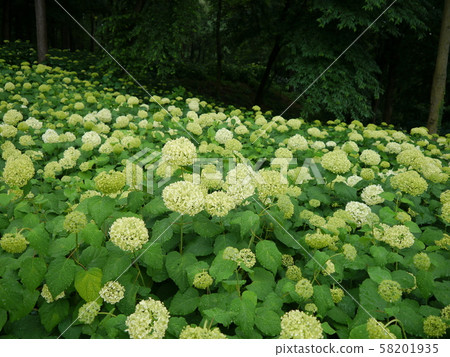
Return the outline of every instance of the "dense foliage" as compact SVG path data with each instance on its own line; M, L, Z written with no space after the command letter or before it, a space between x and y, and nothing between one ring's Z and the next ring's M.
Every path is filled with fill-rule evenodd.
M257 108L220 107L191 96L168 92L151 98L131 95L124 81L114 81L108 72L101 76L93 65L87 72L80 53L53 52L47 66L25 61L13 63L13 57L26 58L26 43L0 47L0 81L0 174L0 322L1 336L23 338L63 337L122 338L408 338L445 337L450 318L449 305L450 192L448 188L449 138L429 135L425 128L414 128L409 135L390 126L366 125L355 120L350 124L332 118L326 124L272 115ZM140 166L134 155L141 155L144 168Z

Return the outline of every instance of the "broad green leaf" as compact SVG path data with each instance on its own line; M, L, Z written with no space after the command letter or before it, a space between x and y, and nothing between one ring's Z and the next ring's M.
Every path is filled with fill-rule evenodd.
M378 266L383 266L387 264L387 259L388 253L389 253L387 249L381 246L371 246L370 248L370 252L374 259Z
M335 182L334 187L335 195L340 199L346 202L353 201L357 200L357 190L353 187L351 187L344 183L340 182Z
M232 311L227 311L220 308L215 307L213 308L204 310L203 313L206 317L212 321L219 323L227 327L231 324L233 320L236 316L236 313Z
M195 288L191 287L184 292L178 291L173 298L170 304L169 310L172 315L185 315L189 314L193 312L197 309L199 302L199 293Z
M175 337L179 337L180 334L184 327L187 326L187 322L185 318L183 317L170 317L170 318L167 331L168 333Z
M382 208L381 208L378 214L382 222L386 224L393 225L397 224L398 222L395 218L396 214L392 209L386 206Z
M434 280L433 275L431 272L425 271L418 271L416 275L416 279L418 288L423 298L427 299L432 295L434 288Z
M186 270L187 267L197 262L195 256L189 253L185 253L182 255L176 251L172 251L167 255L165 264L169 276L175 283L181 291L185 291L189 286Z
M212 263L209 271L210 275L214 278L217 283L228 278L233 274L237 267L237 263L231 260L223 259L223 251L220 251L218 255L215 258Z
M162 197L158 196L154 198L149 202L149 203L144 206L143 211L142 211L144 215L148 214L149 215L158 216L164 213L169 211L165 205L163 200Z
M396 197L395 193L391 192L382 192L379 196L383 198L388 201L393 202Z
M253 268L253 273L250 273L249 276L252 281L252 284L247 285L247 289L254 292L260 300L264 300L268 294L274 291L275 283L274 276L268 271L259 267Z
M214 223L204 215L198 214L193 219L193 227L194 231L202 237L210 238L214 237L223 232L224 228L218 224Z
M162 269L163 267L163 255L162 251L161 244L157 243L148 243L143 249L144 253L142 255L140 259L146 266L155 269Z
M275 312L266 308L257 308L255 315L255 324L258 329L264 334L268 336L274 337L279 335L281 331L281 320L279 315Z
M105 220L107 218L114 212L115 206L115 202L112 198L105 196L97 196L86 199L88 202L87 204L89 213L96 223L99 227Z
M281 257L282 255L274 242L266 240L258 242L255 249L257 261L265 268L275 274L277 270L281 265Z
M412 274L410 274L407 272L403 270L396 270L391 273L392 277L392 280L396 281L400 284L402 289L410 289L414 287L416 282Z
M242 330L245 334L249 334L252 330L254 325L255 317L255 313L256 303L257 299L256 294L250 291L245 291L241 296L236 298L232 301L230 306L230 310L236 312L236 316L234 321Z
M371 279L377 283L378 284L379 284L384 280L392 280L392 278L391 274L388 270L378 266L373 266L375 267L368 267L368 273Z
M21 263L21 267L19 271L19 275L23 284L29 289L32 290L36 289L42 282L45 276L47 270L47 266L43 258L37 257L26 257Z
M64 319L68 316L69 312L69 301L65 300L59 300L52 303L44 303L39 309L39 314L41 322L45 329L49 332L56 326Z
M86 243L92 246L99 247L100 247L105 240L105 234L98 228L96 224L90 223L88 223L85 227L80 233L80 238Z
M2 329L5 324L7 320L7 311L3 309L0 309L0 330L2 330Z
M71 285L74 279L76 270L76 265L72 259L68 259L64 257L59 257L50 262L46 276L46 282L52 295L57 296Z
M255 231L258 229L260 222L260 218L257 214L252 211L246 210L248 211L240 212L231 220L232 225L233 224L238 224L240 227L240 231L241 237L245 237L249 235L251 231Z
M35 249L40 255L44 256L47 254L50 240L50 236L44 227L44 223L42 223L37 226L32 229L32 230L25 233L26 238L29 242L31 247Z
M98 268L90 268L92 269L79 271L76 275L74 284L75 288L81 297L87 302L96 300L99 296L99 292L102 286L101 282L102 280L102 270Z
M172 226L173 222L170 218L166 218L155 222L152 228L151 240L149 241L154 242L163 243L171 239L173 235L173 231Z
M318 313L323 316L326 316L328 310L334 307L335 306L331 296L330 287L327 285L314 285L314 291L313 298L314 302L318 309Z
M352 339L368 339L369 337L367 330L367 325L365 324L361 325L359 325L353 328L350 332L350 334L349 338Z

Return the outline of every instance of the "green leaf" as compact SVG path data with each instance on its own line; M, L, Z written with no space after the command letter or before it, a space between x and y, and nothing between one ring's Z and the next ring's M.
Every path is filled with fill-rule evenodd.
M379 214L380 219L383 223L387 224L394 225L398 223L396 219L395 220L396 213L390 208L386 206L382 208L381 208L378 214Z
M187 322L185 318L181 317L171 317L169 321L167 332L173 336L178 338L180 334L184 327L187 326Z
M381 246L371 246L370 248L370 252L373 257L374 257L375 261L379 266L383 266L387 264L387 257L389 253L387 249Z
M237 213L233 219L232 219L230 223L233 224L238 224L240 227L240 231L241 237L244 237L248 235L250 231L256 231L259 226L260 222L260 218L257 214L252 211L246 210L248 211L241 212L240 211L238 215Z
M148 267L155 269L162 269L163 267L163 255L162 251L161 244L157 243L154 243L151 245L144 246L144 252L141 257L140 260Z
M221 281L230 277L234 272L237 267L237 263L231 260L223 259L223 251L220 251L213 261L209 271L210 275L214 278L217 283Z
M2 329L5 324L7 320L7 311L3 309L0 309L0 330L2 330Z
M258 329L264 334L268 336L274 337L279 335L281 331L281 320L279 315L275 312L266 308L257 308L255 315L255 324Z
M340 182L335 182L334 187L335 195L345 202L354 201L358 200L357 199L357 190L353 187L351 187L344 183Z
M45 303L39 308L39 312L40 320L45 329L49 332L69 315L69 301L65 300L59 300L52 303Z
M163 243L171 239L173 235L173 231L172 226L173 222L170 218L166 218L155 222L152 228L151 242L155 242L156 241L159 243Z
M8 278L2 278L0 281L0 309L4 309L8 312L9 318L9 322L11 322L22 319L32 311L40 294L37 290L31 291L25 288L14 279Z
M28 289L33 290L37 288L42 282L44 278L47 271L47 266L43 258L37 257L26 257L21 263L21 267L19 271L19 276L22 282Z
M378 266L373 266L375 267L369 267L368 269L368 273L371 279L374 281L379 284L384 280L392 280L391 274L390 274L389 270L383 268Z
M87 203L88 211L89 213L99 227L114 211L115 207L115 200L109 197L105 196L97 196L86 199Z
M395 200L396 196L395 193L391 192L382 192L382 193L378 195L386 200L391 202Z
M236 316L234 321L242 330L246 334L251 334L255 321L255 311L257 299L256 294L250 291L245 291L241 296L236 298L232 301L230 306L230 310L236 312Z
M257 261L265 268L275 274L277 270L281 265L281 257L282 255L273 241L266 240L258 242L255 249Z
M105 236L103 232L98 228L96 224L90 223L88 223L85 227L80 233L80 238L86 243L92 246L99 247L100 247L105 240Z
M422 316L418 313L419 307L418 303L412 300L405 300L401 302L400 307L398 311L394 316L401 321L406 332L414 336L423 336L423 320Z
M375 318L381 320L385 318L385 314L382 312L387 304L380 296L378 293L378 286L372 279L367 279L360 285L359 290L360 304ZM364 315L368 313L364 311Z
M136 212L140 210L144 203L144 194L146 193L139 191L133 191L128 194L127 199L127 209L131 212Z
M282 243L288 247L296 249L301 249L301 245L298 241L293 234L289 233L289 232L286 227L281 227L278 223L274 223L274 234L277 239Z
M416 279L418 288L423 298L428 299L432 295L434 288L434 280L433 275L431 272L425 271L418 271L416 275Z
M215 308L203 310L203 313L206 317L212 321L219 323L227 327L230 325L236 316L236 313L232 311L227 311L217 307L213 307Z
M275 282L273 274L264 269L259 267L255 267L252 273L249 274L250 279L251 277L252 283L246 286L247 290L253 291L257 295L258 299L263 300L267 297L266 296L272 292L275 286Z
M428 245L434 245L436 240L440 240L442 239L444 234L443 231L435 227L429 226L430 227L426 227L420 237L420 240L424 243Z
M194 312L197 308L200 300L198 291L195 288L191 287L184 292L178 291L173 298L170 304L169 310L171 314L176 315L186 315Z
M336 333L336 330L333 329L328 323L329 322L324 322L323 324L322 322L322 327L324 332L329 335L332 335Z
M46 282L52 295L57 296L71 285L74 279L76 270L76 265L72 259L68 259L64 257L55 258L49 265L48 270L46 276Z
M450 283L449 281L446 281L442 282L435 282L434 294L437 300L443 304L445 306L450 305L450 293L449 295L450 287Z
M367 330L367 325L365 324L361 325L359 325L353 328L350 332L350 334L349 338L352 339L368 339L369 337Z
M421 234L422 232L422 231L416 223L411 221L408 221L403 224L406 226L410 229L411 233L416 234Z
M189 253L185 253L182 255L176 251L172 251L167 255L166 260L166 269L169 276L175 283L181 291L185 291L189 286L189 284L186 271L187 267L198 262L194 255Z
M392 280L396 281L400 284L402 289L410 289L414 287L415 285L415 280L413 276L407 272L403 270L397 270L392 272Z
M74 284L75 288L79 294L84 300L88 302L96 300L99 296L99 292L102 286L101 282L102 280L102 270L98 268L90 268L92 269L79 271L76 275Z
M316 305L318 309L318 313L323 316L326 316L327 311L334 307L335 306L331 296L330 287L327 285L315 285L314 288L313 300Z
M35 249L39 254L44 256L47 254L50 240L50 236L44 227L44 223L41 223L26 234L26 238L29 242L31 247Z
M215 223L214 223L207 217L203 215L199 214L194 217L193 222L193 227L194 231L202 237L209 238L215 237L216 236L223 232L223 227Z
M149 202L149 203L144 206L143 211L142 211L144 215L148 214L149 215L158 216L164 213L169 211L165 205L163 200L162 197L158 196L154 198Z

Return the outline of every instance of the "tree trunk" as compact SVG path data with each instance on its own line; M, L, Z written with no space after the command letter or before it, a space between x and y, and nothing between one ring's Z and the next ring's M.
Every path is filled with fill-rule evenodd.
M216 55L217 59L216 66L216 75L217 85L218 89L219 89L221 85L222 65L223 56L222 51L221 36L220 32L222 12L222 0L218 0L217 8L216 21L215 31L216 39Z
M432 85L430 101L430 110L427 125L427 127L430 133L437 133L438 127L441 121L444 102L445 91L450 40L450 0L445 0L444 10L442 15L442 19L439 43L435 69Z
M93 38L95 38L95 18L93 14L90 15L90 19L91 35L93 37L90 37L90 52L94 52L95 48L95 42Z
M47 25L46 27L46 13L45 0L35 0L36 29L37 33L37 42L38 62L41 63L45 61L48 50Z
M390 62L388 70L388 81L385 95L385 99L383 115L382 121L388 124L392 123L391 122L396 92L397 88L396 83L396 62Z
M261 104L263 99L263 95L267 85L272 68L279 53L281 49L281 36L276 36L275 43L269 56L266 66L265 70L258 88L256 96L254 100L255 104Z
M3 40L11 40L11 27L10 23L11 13L11 1L9 0L3 0L3 6L2 27L2 36Z

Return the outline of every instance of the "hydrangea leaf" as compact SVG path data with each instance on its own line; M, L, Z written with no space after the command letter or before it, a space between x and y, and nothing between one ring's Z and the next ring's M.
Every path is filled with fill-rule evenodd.
M47 266L43 258L37 257L26 257L21 263L21 267L19 271L19 275L23 284L29 289L32 290L36 289L39 286L43 280L47 271Z
M65 318L69 315L69 302L66 300L59 300L52 303L45 303L39 308L39 312L40 320L44 327L49 332L56 326Z
M52 295L57 296L71 285L75 277L76 269L75 263L72 259L68 259L64 257L55 258L49 265L48 270L46 276L46 282Z
M92 269L79 271L76 275L74 284L75 288L81 297L87 302L96 300L99 296L99 292L102 286L101 282L102 280L102 270L98 268L90 268Z
M275 274L277 270L281 265L281 257L282 255L278 249L275 243L272 241L264 240L266 241L260 241L256 246L255 250L256 254L256 258L261 265L268 270Z

